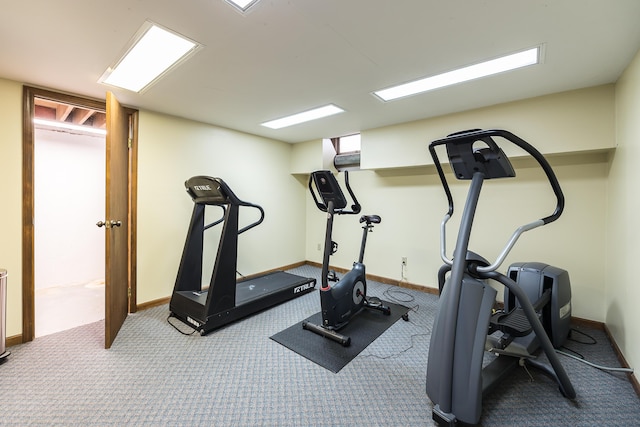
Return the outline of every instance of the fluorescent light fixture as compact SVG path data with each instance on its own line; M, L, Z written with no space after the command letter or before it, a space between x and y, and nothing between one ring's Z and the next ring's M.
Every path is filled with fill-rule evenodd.
M535 64L539 62L539 54L540 46L534 48L462 68L425 78L392 87L374 92L374 94L384 101L388 101L432 90L451 85L472 80L515 69Z
M262 126L268 127L273 129L277 129L317 119L344 112L344 110L332 104L330 104L325 106L299 113L286 117L262 123Z
M77 125L72 123L56 121L34 118L33 121L35 125L39 125L49 127L60 128L62 129L79 131L84 133L88 133L100 135L106 135L106 130L88 126Z
M257 0L227 0L225 1L238 9L242 12L245 12L253 5L259 1Z
M126 89L135 92L140 92L149 86L176 65L183 61L200 47L198 43L147 21L136 34L131 45L115 67L107 69L98 82Z

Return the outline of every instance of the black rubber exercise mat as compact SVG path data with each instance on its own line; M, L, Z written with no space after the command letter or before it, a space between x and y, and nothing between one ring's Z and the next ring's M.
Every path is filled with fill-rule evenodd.
M334 341L302 328L302 321L270 337L271 339L332 372L337 373L400 318L409 311L408 307L384 301L383 303L391 308L391 315L386 315L376 310L364 309L351 319L349 323L338 332L351 338L351 346L345 347ZM305 320L317 324L322 324L321 312L318 312Z

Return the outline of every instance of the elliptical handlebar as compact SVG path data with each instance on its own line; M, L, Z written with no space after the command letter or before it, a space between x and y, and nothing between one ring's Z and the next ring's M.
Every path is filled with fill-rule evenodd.
M552 214L519 227L514 232L504 248L493 264L484 267L478 266L476 271L485 272L495 271L500 266L519 238L526 231L551 223L560 217L564 209L564 196L562 190L555 174L549 163L537 149L522 139L507 130L481 130L477 129L452 134L442 139L434 141L428 147L448 199L448 210L441 224L441 259L450 266L454 262L446 257L446 224L454 213L454 201L447 181L435 148L441 145L446 145L452 168L456 173L456 168L465 169L455 174L461 179L470 179L469 173L483 173L486 179L504 177L513 177L515 174L506 156L492 138L494 136L502 137L525 151L536 160L543 170L556 198L556 205ZM472 144L477 141L483 141L489 148L474 149ZM457 150L452 150L451 146L456 146ZM466 148L467 152L462 151Z

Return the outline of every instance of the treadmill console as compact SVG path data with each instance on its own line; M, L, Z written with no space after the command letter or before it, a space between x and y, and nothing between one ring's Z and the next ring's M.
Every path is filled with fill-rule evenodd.
M189 179L185 182L185 189L189 194L194 202L198 204L221 204L228 203L229 198L224 190L224 186L219 178L214 178L206 176L196 176Z

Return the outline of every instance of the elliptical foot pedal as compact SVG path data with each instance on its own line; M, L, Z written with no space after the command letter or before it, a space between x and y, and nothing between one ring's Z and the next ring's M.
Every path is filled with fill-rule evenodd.
M532 327L522 308L517 308L506 314L502 313L496 314L491 317L490 323L499 330L517 337L525 336L532 332Z

